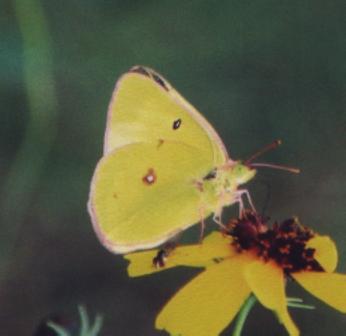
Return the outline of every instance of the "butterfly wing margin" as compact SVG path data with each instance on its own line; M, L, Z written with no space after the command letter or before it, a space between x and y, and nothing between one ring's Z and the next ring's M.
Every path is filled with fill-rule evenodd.
M196 186L195 181L206 174L211 169L213 162L204 154L192 147L185 144L166 141L162 143L139 143L127 145L117 149L108 154L100 160L93 176L88 205L94 228L101 243L111 251L117 253L124 253L157 246L176 234L201 220L202 192ZM207 216L211 213L206 211L203 215Z
M225 146L215 130L201 114L189 103L160 75L148 68L136 66L122 76L117 83L109 106L104 143L104 155L118 147L135 142L146 142L160 139L178 141L197 147L213 158L215 166L221 165L229 160ZM172 128L173 122L181 119L181 127L175 130Z

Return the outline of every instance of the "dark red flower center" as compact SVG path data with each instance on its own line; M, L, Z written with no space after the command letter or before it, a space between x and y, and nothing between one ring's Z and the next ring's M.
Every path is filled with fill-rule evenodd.
M307 247L306 244L314 235L312 230L301 225L297 218L290 218L280 223L276 222L270 228L268 225L269 218L265 218L257 213L250 211L246 211L242 217L231 221L228 225L229 231L225 232L233 237L232 245L236 247L238 251L249 250L255 251L257 255L266 260L273 260L282 267L286 275L295 272L303 270L324 271L318 262L314 259L315 249Z

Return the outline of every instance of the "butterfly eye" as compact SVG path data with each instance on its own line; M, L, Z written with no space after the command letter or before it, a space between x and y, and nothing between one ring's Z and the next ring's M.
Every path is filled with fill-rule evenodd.
M203 180L211 180L215 178L217 174L217 173L216 169L213 169L213 170L209 172L206 176L204 176Z
M173 128L173 130L177 130L181 125L182 120L180 119L178 119L174 121L172 126Z

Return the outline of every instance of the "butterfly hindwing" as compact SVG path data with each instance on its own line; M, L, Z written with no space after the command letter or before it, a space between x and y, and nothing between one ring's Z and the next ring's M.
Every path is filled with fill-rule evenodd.
M98 164L93 178L89 203L89 208L95 229L101 241L112 251L122 253L138 249L156 246L178 232L198 222L201 218L199 210L201 206L201 192L196 186L196 180L205 175L212 169L213 163L205 152L200 152L193 147L182 143L169 141L157 142L137 143L123 146L107 154Z

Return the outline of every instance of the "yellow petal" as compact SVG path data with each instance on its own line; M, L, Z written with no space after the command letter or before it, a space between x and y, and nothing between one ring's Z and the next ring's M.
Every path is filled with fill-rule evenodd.
M333 272L337 266L338 256L337 250L336 246L334 242L330 237L326 236L316 236L307 242L307 247L316 249L314 257L316 259L326 272Z
M278 316L280 321L285 327L290 335L293 336L299 335L299 331L292 320L288 312L287 308L285 290L285 283L283 271L273 262L269 262L265 263L259 260L246 266L244 273L245 274L245 278L252 291L259 301L266 307L275 311Z
M299 273L293 273L292 275L305 289L318 298L331 306L336 309L342 312L346 313L346 275L342 274L335 273L317 272L301 272Z
M205 267L216 263L227 257L234 255L235 251L230 244L231 240L230 237L222 235L220 232L213 232L205 238L201 244L197 244L178 247L171 251L168 256L164 267L158 268L153 265L153 259L157 254L158 250L153 250L133 253L131 254L125 255L125 259L129 260L130 264L128 267L128 272L129 276L134 277L153 273L178 266Z
M217 336L231 322L250 293L250 289L244 280L242 269L244 265L248 261L246 256L239 255L230 259L225 260L220 263L209 267L184 287L170 300L157 317L156 324L156 329L163 329L173 335L190 336Z
M176 266L171 264L162 269L163 268L158 268L154 266L153 262L153 258L155 258L159 250L150 250L148 251L137 252L125 255L124 258L130 262L127 269L129 277L133 277L140 276L148 274L155 273L164 269L166 269Z

